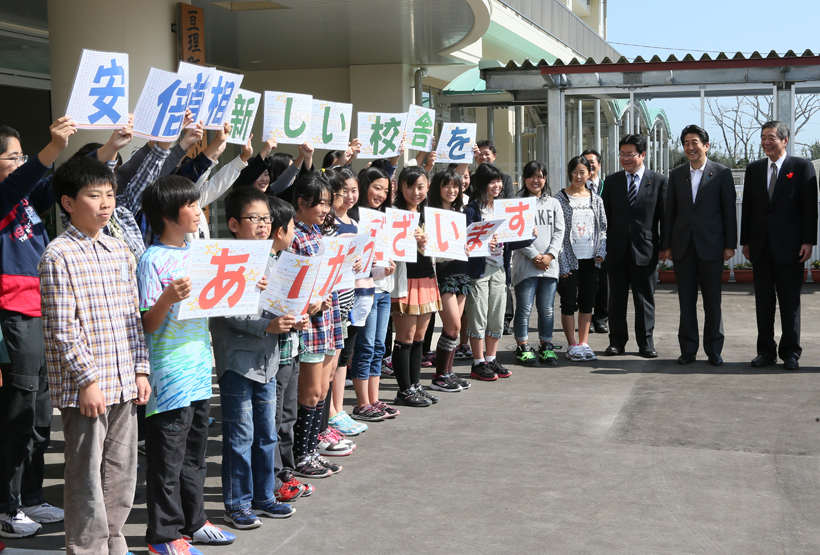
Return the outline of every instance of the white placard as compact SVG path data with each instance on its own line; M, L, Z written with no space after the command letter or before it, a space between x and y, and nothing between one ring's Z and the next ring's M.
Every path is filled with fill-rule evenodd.
M280 144L301 144L309 140L311 127L312 107L312 96L308 95L273 91L264 91L264 101L263 142L274 137Z
M461 123L445 122L443 125L441 135L437 143L436 157L436 163L447 163L468 164L473 162L473 152L472 148L476 141L477 131L477 124L473 123Z
M350 140L350 131L352 124L352 104L325 101L313 98L312 103L312 113L310 127L310 141L314 148L333 150L346 150Z
M202 109L204 128L210 130L218 130L223 128L223 124L229 116L229 112L234 100L240 89L244 75L216 70L208 88L208 93L205 97L205 103Z
M323 259L313 290L310 302L311 303L324 299L336 289L341 279L343 270L346 264L346 260L350 244L352 237L337 237L323 237L322 241L324 249ZM349 266L352 267L352 261Z
M432 148L433 135L435 124L435 110L430 108L426 108L410 104L407 121L405 130L406 134L406 145L408 149L416 150L422 152L430 152Z
M387 222L387 217L385 213L375 210L359 207L359 234L369 234L375 241L372 251L365 250L363 257L363 266L367 264L378 267L389 267L388 261L390 250L390 235L386 232ZM363 271L362 273L357 275L355 279L362 279L370 276ZM372 262L364 259L366 257L370 258L372 253Z
M322 256L305 256L283 251L269 274L267 289L261 293L259 305L261 310L265 310L277 316L288 315L299 316L306 313L309 302L322 260Z
M261 108L261 94L240 89L234 100L230 111L228 120L231 125L231 132L227 141L229 143L242 145L246 144L251 132L256 115Z
M113 129L121 128L128 123L129 58L127 53L103 52L83 49L80 61L65 114L73 119L78 128Z
M390 249L387 255L394 261L417 262L417 242L415 238L414 233L419 223L421 213L391 208L387 208L385 213L387 217L387 233L390 238Z
M522 198L502 199L495 198L493 202L494 218L506 220L497 232L499 243L527 240L531 239L534 225L534 220L536 197L531 196Z
M466 244L470 258L477 257L486 257L491 255L490 248L490 242L497 229L503 224L505 220L494 220L490 221L485 221L475 222L469 225L466 230L467 236Z
M398 155L403 135L407 117L407 113L380 113L358 112L358 135L362 142L362 151L357 157L361 159L368 159L391 158Z
M191 112L193 117L193 121L187 128L194 128L201 120L203 123L207 113L206 109L210 86L216 73L216 69L186 62L180 62L178 68L178 74L186 76L191 78L191 88L188 108Z
M425 229L427 235L427 240L424 255L438 259L459 260L466 261L468 257L465 250L466 240L466 217L464 213L448 210L424 207Z

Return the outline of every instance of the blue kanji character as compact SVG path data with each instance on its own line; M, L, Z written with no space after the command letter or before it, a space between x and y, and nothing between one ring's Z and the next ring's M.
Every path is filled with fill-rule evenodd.
M226 80L224 86L222 82L224 78L220 75L217 84L210 89L213 96L208 107L208 116L206 121L206 125L219 125L224 119L226 110L234 89L234 82Z
M206 93L211 80L211 75L206 79L204 73L198 73L196 77L196 81L192 84L191 95L188 108L191 112L194 122L200 121L200 113L202 109Z
M180 133L183 120L191 88L190 83L181 88L181 80L177 79L158 96L158 103L160 111L156 120L151 135L156 136L169 137ZM171 104L175 98L176 102Z
M89 96L98 98L92 104L98 111L88 116L88 120L92 125L104 117L108 117L112 123L117 123L123 116L114 109L117 100L125 95L124 78L125 80L124 68L116 64L116 59L111 59L111 66L107 67L103 65L99 66L94 78L93 83L100 84L103 78L107 78L107 82L103 86L90 88ZM115 86L116 77L120 78L120 86Z

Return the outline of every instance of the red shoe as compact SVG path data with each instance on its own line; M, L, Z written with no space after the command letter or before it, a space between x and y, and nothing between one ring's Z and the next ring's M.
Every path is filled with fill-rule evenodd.
M299 498L304 493L304 487L290 483L283 483L282 487L275 492L275 497L278 502L291 502Z

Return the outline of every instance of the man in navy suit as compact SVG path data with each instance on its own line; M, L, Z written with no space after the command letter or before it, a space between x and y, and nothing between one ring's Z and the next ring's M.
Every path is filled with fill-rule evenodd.
M646 139L639 135L626 135L619 143L619 159L623 170L607 176L602 198L607 216L607 247L606 266L610 284L609 315L610 344L604 354L614 355L623 354L628 338L628 331L626 317L628 293L631 287L635 311L635 331L640 357L655 358L658 354L654 347L653 334L655 319L654 293L658 258L665 259L665 252L660 252L667 178L663 175L647 169L643 164L646 153Z
M664 245L667 259L673 259L680 306L679 341L681 353L677 363L684 365L695 362L698 345L697 298L699 285L702 294L705 314L703 344L709 363L715 366L722 365L721 353L724 342L721 307L721 282L724 262L734 256L737 240L736 195L731 170L708 159L709 141L708 132L696 125L689 125L681 132L681 143L689 162L670 171L666 197Z
M778 354L784 362L784 367L789 370L797 370L802 352L800 345L800 296L802 287L804 263L810 258L813 245L817 244L818 195L816 174L812 163L805 159L787 155L786 150L790 134L789 128L780 121L770 121L763 125L761 133L761 146L767 157L749 164L745 172L741 224L741 242L744 256L753 263L754 286L758 332L757 343L757 355L751 362L751 367L762 367L775 364ZM780 304L781 338L779 347L774 339L774 326L776 301Z

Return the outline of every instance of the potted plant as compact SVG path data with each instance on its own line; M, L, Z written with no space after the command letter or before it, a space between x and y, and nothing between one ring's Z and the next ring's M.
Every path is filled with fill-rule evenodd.
M812 281L815 283L820 283L820 260L814 260L810 263L811 269Z
M723 269L722 282L723 284L728 283L730 279L731 271L730 266L728 262L724 262Z
M675 283L675 276L673 266L669 263L665 261L659 263L657 269L660 283Z
M734 274L736 283L753 283L752 262L742 262L734 265Z

